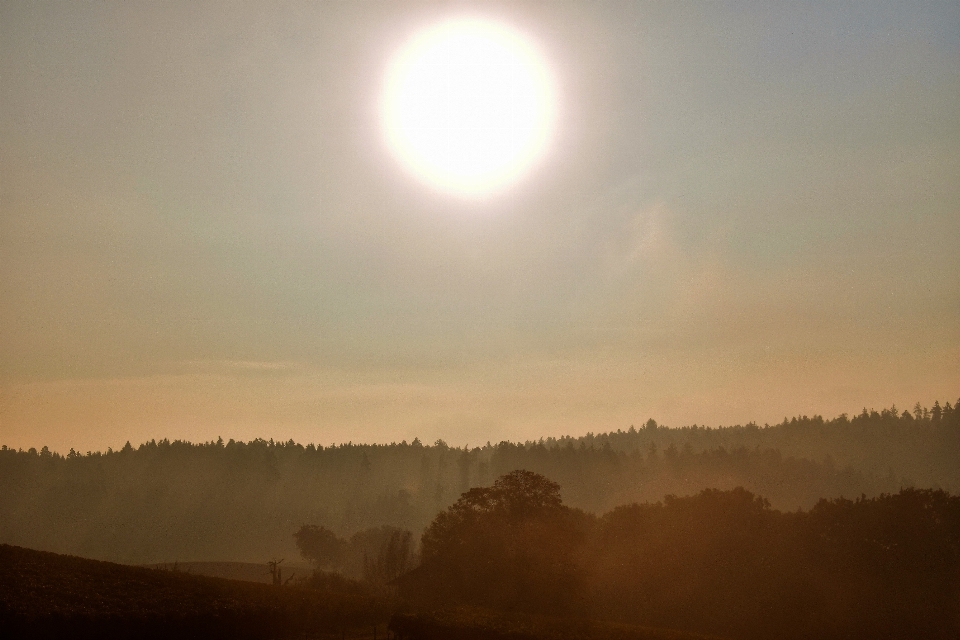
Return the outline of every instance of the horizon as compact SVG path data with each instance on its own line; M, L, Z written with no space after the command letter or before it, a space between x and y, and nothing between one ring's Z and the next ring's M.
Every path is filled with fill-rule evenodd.
M673 426L661 423L652 418L637 425L631 424L625 429L621 427L614 431L588 431L578 435L569 433L522 440L488 440L471 448L469 443L451 444L440 438L431 443L415 436L409 441L354 441L332 442L327 445L313 441L299 441L260 436L247 440L228 438L218 435L216 439L197 441L164 437L144 440L135 445L129 440L116 448L108 445L106 449L88 450L84 452L71 447L69 452L79 456L104 455L121 452L129 446L134 451L148 446L164 444L181 444L195 446L266 443L272 446L294 446L319 450L349 447L378 447L401 446L442 447L458 451L486 450L502 444L512 444L526 447L547 444L555 444L578 440L599 439L619 434L631 434L650 429L671 431L756 429L763 430L776 428L798 422L849 423L858 418L891 417L899 419L906 416L913 420L930 420L931 407L955 409L949 400L945 400L943 406L938 399L929 407L919 402L908 408L897 407L895 403L879 410L864 406L859 413L844 412L832 417L826 417L821 414L786 416L779 422L761 424L755 421L743 423L709 425L694 423ZM67 457L67 453L52 449L47 444L25 448L21 446L10 446L0 441L0 449L26 453L32 451L39 454L42 448L52 455ZM922 412L922 416L914 417L918 410ZM960 397L955 405L960 408Z

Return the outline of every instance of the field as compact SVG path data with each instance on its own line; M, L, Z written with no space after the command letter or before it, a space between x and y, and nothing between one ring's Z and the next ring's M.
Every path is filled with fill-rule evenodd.
M96 561L0 544L0 636L22 638L201 638L208 640L219 638L347 637L372 634L374 625L384 629L391 609L385 600L372 597L325 593L289 586L283 587Z

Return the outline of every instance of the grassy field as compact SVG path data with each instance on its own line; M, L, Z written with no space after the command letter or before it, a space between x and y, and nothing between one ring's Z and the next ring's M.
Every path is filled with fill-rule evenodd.
M0 637L47 638L196 638L211 639L321 637L372 635L374 624L383 629L393 608L387 601L374 597L314 591L290 586L282 587L102 562L0 544Z

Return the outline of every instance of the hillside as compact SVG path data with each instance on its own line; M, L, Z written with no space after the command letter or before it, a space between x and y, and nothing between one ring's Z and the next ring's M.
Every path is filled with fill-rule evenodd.
M388 616L397 605L361 596L339 595L288 587L276 587L200 576L178 571L131 567L0 544L0 636L23 638L95 638L99 640L138 638L251 639L317 637L371 637L374 626L386 638ZM454 638L533 640L557 639L576 640L705 640L707 636L591 620L571 620L460 607L456 609L414 614L394 613L388 625L393 635L414 640Z
M272 577L267 563L195 561L189 562L159 563L146 566L147 568L181 572L188 574L267 584L272 584ZM308 564L285 561L281 566L282 579L305 577L311 573L311 568Z
M290 587L280 587L102 562L0 544L0 629L4 637L43 638L182 638L223 639L291 637L300 634L339 634L343 631L361 629L369 632L375 624L386 624L390 610L384 601L357 595L337 595Z

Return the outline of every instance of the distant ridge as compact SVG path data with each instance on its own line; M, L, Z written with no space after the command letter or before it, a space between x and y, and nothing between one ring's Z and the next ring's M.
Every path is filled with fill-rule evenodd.
M258 563L277 556L291 562L299 556L292 534L303 524L323 525L343 537L385 524L418 533L468 488L489 485L498 475L525 468L560 483L565 503L598 515L624 504L659 501L667 495L689 496L708 488L728 490L740 486L769 500L774 508L787 511L812 508L819 500L897 492L904 487L937 488L960 494L960 412L949 402L906 412L893 407L825 420L819 416L795 418L770 426L664 428L652 421L616 432L525 443L504 442L471 448L413 441L389 445L352 444L326 447L259 439L246 442L219 440L200 444L162 439L106 452L61 456L46 449L23 451L0 447L0 542L132 564L220 558Z

